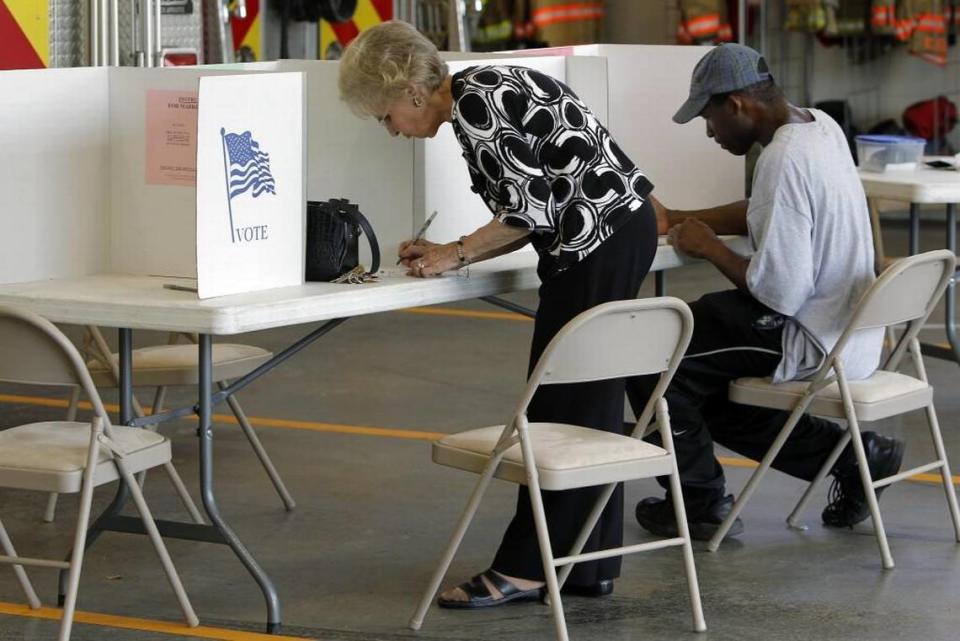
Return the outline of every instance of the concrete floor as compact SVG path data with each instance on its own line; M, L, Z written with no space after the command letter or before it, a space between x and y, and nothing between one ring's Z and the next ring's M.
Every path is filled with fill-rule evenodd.
M333 641L428 639L440 641L554 638L549 609L537 603L473 612L431 610L419 634L406 629L406 622L473 483L473 476L430 464L428 439L333 431L329 424L445 433L504 421L522 386L531 322L395 312L354 319L239 395L250 417L315 422L301 428L259 427L259 434L299 504L287 514L237 428L221 422L216 429L216 479L222 512L275 581L281 598L285 634ZM799 639L946 640L960 636L960 557L939 485L905 482L886 492L881 503L897 569L883 572L869 520L852 531L829 530L818 523L827 488L806 513L807 532L786 530L783 519L803 487L798 481L772 472L745 511L745 533L713 554L698 546L696 559L709 633L693 635L679 552L672 550L628 557L614 595L603 599L565 598L565 607L572 640L761 639L771 641ZM109 533L86 555L79 605L83 611L177 623L180 614L146 537ZM265 609L261 594L237 560L222 546L169 540L168 546L204 626L261 632ZM56 523L42 523L43 495L0 490L0 514L21 554L60 556L69 546L77 499L64 496ZM514 504L515 487L495 483L449 574L458 582L487 567ZM928 359L944 436L957 473L960 460L958 365ZM669 293L688 299L727 285L706 265L668 273ZM930 453L922 416L914 415L880 424L879 430L909 440L905 464L917 463ZM196 442L190 421L165 426L175 445L175 462L196 497ZM54 639L57 622L0 614L0 639ZM0 427L62 417L62 410L7 398L0 405ZM77 623L75 640L185 639L190 637ZM147 497L158 517L185 517L163 475L155 473L147 482ZM307 331L298 327L232 338L278 350ZM45 604L56 604L55 571L36 569L30 572ZM0 571L0 606L23 602L10 571ZM627 490L628 516L637 500L660 491L653 481L631 483ZM892 224L886 241L891 254L905 246L903 226ZM729 488L736 493L748 476L745 467L727 466ZM58 392L3 385L0 395L54 395ZM935 247L943 236L940 226L924 226L925 247ZM624 536L628 542L647 538L629 515ZM109 502L113 487L99 489L95 509ZM536 293L526 291L510 298L533 307ZM189 389L170 393L173 405L190 401ZM484 302L457 303L459 309L492 311ZM137 342L151 342L155 337L137 334Z

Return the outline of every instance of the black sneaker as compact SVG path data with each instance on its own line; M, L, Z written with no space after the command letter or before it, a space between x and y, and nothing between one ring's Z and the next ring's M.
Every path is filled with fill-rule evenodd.
M636 517L641 527L658 536L673 538L679 536L672 500L649 497L639 502L636 507ZM734 500L733 495L726 495L695 515L688 514L688 525L692 540L709 541L731 510ZM743 521L738 517L732 525L726 536L737 536L743 532Z
M828 494L829 503L822 512L822 520L825 525L835 527L852 527L870 516L869 506L866 499L857 464L842 467L838 466L833 471L834 478ZM874 481L896 474L902 462L904 447L903 441L868 431L861 433L871 476ZM876 489L876 494L878 499L887 486Z

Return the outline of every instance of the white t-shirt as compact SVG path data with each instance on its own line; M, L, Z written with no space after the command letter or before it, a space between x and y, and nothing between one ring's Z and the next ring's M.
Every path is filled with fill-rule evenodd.
M784 326L782 346L783 355L773 377L775 383L812 376L847 325L860 298L874 280L874 257L871 226L865 195L843 133L835 121L822 111L809 109L813 122L782 125L758 158L746 220L754 250L746 276L748 289L757 300L791 319ZM879 365L883 336L882 328L855 332L840 355L848 379L867 378Z

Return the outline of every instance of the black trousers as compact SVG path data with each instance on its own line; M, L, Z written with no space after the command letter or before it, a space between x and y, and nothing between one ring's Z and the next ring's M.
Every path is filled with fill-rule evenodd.
M698 513L724 495L724 472L715 456L713 444L717 442L753 460L762 459L789 416L789 412L739 405L728 400L728 383L741 376L771 376L780 360L784 318L739 289L707 294L690 305L694 318L694 329L691 342L666 394L688 518L695 519ZM811 481L843 433L841 426L806 414L801 419L773 463L774 468L798 478ZM639 412L648 399L654 380L632 379L628 383L628 395L635 412ZM657 479L663 487L668 488L668 476ZM849 456L849 447L838 464L844 463ZM659 441L659 434L649 440Z
M540 289L540 301L535 323L528 372L532 370L550 340L574 315L605 302L634 298L653 261L658 246L654 208L647 202L629 221L582 261L544 282ZM543 386L537 391L528 409L530 422L563 422L623 434L624 379L580 384ZM528 488L520 486L516 511L491 567L502 574L534 580L543 580L544 576ZM554 556L566 556L600 494L601 487L592 487L559 492L542 491L544 505ZM623 518L623 487L617 487L585 547L587 551L619 546L622 540ZM600 580L619 576L620 558L577 564L568 580L572 585L590 585Z

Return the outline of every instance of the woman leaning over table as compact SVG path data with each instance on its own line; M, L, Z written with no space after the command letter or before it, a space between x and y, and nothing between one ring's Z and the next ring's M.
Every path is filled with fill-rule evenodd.
M516 250L530 241L538 253L539 301L529 359L528 374L551 339L564 324L579 313L604 302L634 298L653 260L658 242L650 182L621 151L598 120L568 87L543 73L517 66L475 66L451 75L433 44L407 23L391 20L364 31L346 50L340 65L339 86L341 97L360 117L374 117L394 136L430 138L448 121L453 127L475 190L494 214L490 222L457 241L444 244L410 240L400 245L399 255L414 277L429 277ZM440 594L439 605L456 608L485 607L539 598L544 577L527 487L519 487L517 509L489 570ZM623 380L541 387L528 408L529 420L576 424L623 434ZM599 487L559 492L542 492L554 555L566 555L597 497ZM619 557L576 564L563 591L596 596L610 593L621 566ZM617 488L584 551L619 546L622 539L622 487Z

